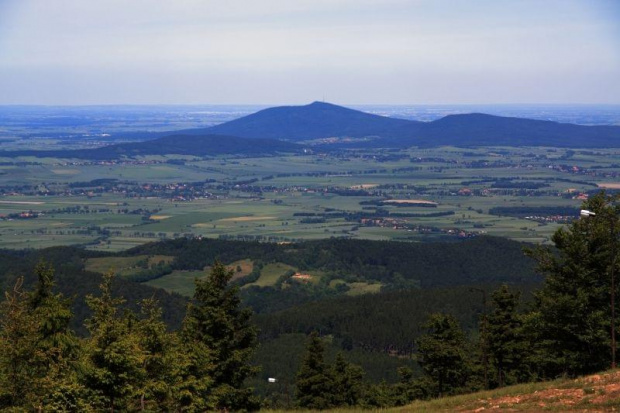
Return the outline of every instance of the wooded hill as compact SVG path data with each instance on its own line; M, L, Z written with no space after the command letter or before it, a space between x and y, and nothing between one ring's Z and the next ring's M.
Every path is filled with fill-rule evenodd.
M241 286L241 298L258 313L253 320L260 330L261 346L253 361L264 369L251 383L261 395L271 397L282 389L268 386L266 380L277 372L279 378L293 383L309 332L316 330L332 339L327 349L332 358L339 351L345 351L347 359L362 366L372 382L398 382L397 367L417 367L410 357L414 341L422 332L420 327L429 314L439 312L455 314L466 331L474 331L483 308L480 292L469 288L484 288L488 294L504 282L528 293L541 279L534 274L532 261L523 254L523 244L499 238L481 237L459 242L422 244L416 243L331 239L283 245L267 243L204 239L178 239L148 244L116 254L92 252L70 247L58 247L35 251L1 251L0 256L0 288L10 289L16 278L24 274L26 289L34 284L33 268L42 257L56 269L56 289L72 299L72 328L80 334L86 334L83 321L92 315L83 297L97 292L102 275L85 270L85 261L94 258L121 259L125 257L158 256L174 257L166 271L150 273L148 279L174 271L201 270L212 265L216 259L228 264L244 259L254 261L257 271L233 282ZM131 281L132 277L119 275L113 282L114 293L127 299L128 307L135 311L140 300L154 296L162 305L164 319L171 330L179 329L189 298ZM304 271L317 271L323 275L318 283L289 282L285 277L273 286L256 286L251 284L262 265L279 262ZM383 286L381 292L356 296L346 296L346 284L362 282ZM334 286L332 280L343 282Z
M501 238L484 236L458 242L417 243L340 239L336 238L288 244L281 244L205 239L201 240L179 239L148 244L128 250L122 255L134 255L149 254L174 256L173 269L200 270L218 259L225 263L247 258L269 262L281 262L305 270L315 269L359 280L374 280L395 286L404 281L408 286L425 288L488 282L501 282L518 283L539 280L533 269L533 262L523 254L524 244Z
M304 106L288 106L269 108L241 118L208 128L188 129L175 132L143 133L130 133L131 139L142 139L146 141L111 145L94 149L36 151L32 150L0 152L0 156L9 157L25 156L75 158L99 160L148 155L181 155L212 156L226 154L235 155L272 155L280 153L303 153L304 147L295 143L314 141L312 145L324 151L336 148L358 148L381 147L385 148L430 147L446 145L463 147L486 146L545 146L579 148L608 147L620 147L620 126L587 126L546 121L496 116L477 113L447 116L431 122L420 122L375 115L323 102L315 102ZM334 141L330 138L355 138Z
M291 106L271 108L207 129L183 132L188 133L215 133L254 138L284 139L294 141L299 141L337 137L371 138L367 141L360 141L343 144L352 147L377 146L389 147L432 146L452 145L457 146L543 146L566 147L616 147L620 145L620 126L586 126L528 119L495 116L477 113L447 116L432 122L421 122L390 118L366 113L322 102L315 102L304 106Z
M33 281L32 270L40 259L45 259L56 269L58 290L69 297L76 297L72 308L76 315L76 328L78 332L86 313L83 296L96 290L101 275L85 270L85 259L96 257L121 257L151 255L161 255L175 257L163 271L150 271L139 277L118 277L114 285L131 303L155 294L162 304L165 321L173 328L178 328L186 299L176 294L171 294L131 280L143 282L164 276L172 271L201 270L212 265L217 259L226 265L245 258L256 262L257 271L234 282L242 286L248 284L242 291L243 300L258 313L270 313L312 302L345 295L347 289L329 283L336 279L345 286L349 283L378 283L385 292L402 290L506 283L513 284L528 284L540 282L540 277L535 274L532 260L524 255L522 243L494 237L481 237L461 242L413 243L378 241L331 239L283 245L270 243L204 239L178 239L147 244L116 254L93 252L71 247L54 247L41 250L21 251L4 250L0 254L0 287L7 290L18 275L25 275L26 287ZM318 271L323 275L317 283L294 283L285 278L270 286L253 286L259 267L269 263L282 263L303 271Z

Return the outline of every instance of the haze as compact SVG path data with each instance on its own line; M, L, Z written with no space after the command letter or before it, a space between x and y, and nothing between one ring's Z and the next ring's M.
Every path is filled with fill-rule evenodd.
M487 1L409 0L242 0L232 1L190 0L98 0L0 0L0 104L80 105L85 104L224 104L228 103L295 104L324 99L339 104L538 103L620 104L620 3L612 0Z

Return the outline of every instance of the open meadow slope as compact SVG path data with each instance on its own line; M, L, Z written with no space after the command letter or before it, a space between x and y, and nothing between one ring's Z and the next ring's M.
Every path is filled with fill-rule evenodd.
M563 412L599 412L618 411L620 407L620 371L614 370L593 375L572 379L560 379L548 382L530 383L511 386L499 389L458 396L449 397L428 401L419 401L407 406L386 410L390 412L414 413L431 412L521 412L558 411Z

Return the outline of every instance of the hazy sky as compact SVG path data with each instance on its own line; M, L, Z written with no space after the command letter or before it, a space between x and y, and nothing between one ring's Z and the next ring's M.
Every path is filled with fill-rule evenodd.
M0 0L0 104L78 104L221 103L298 104L322 99L341 104L387 103L402 104L474 103L620 103L620 0L141 0Z

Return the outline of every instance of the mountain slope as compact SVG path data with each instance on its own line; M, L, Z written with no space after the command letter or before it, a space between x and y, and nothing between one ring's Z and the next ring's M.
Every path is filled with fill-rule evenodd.
M366 113L331 104L318 102L303 106L288 106L269 108L247 116L209 128L211 133L230 134L251 138L285 139L295 141L334 137L361 137L370 136L397 137L407 133L407 128L420 123L399 119L394 119Z
M516 411L530 412L547 411L578 411L582 412L591 411L617 411L620 407L620 371L612 370L603 373L572 379L565 378L546 382L520 384L497 389L468 394L423 401L418 401L406 406L385 410L392 413L401 412L472 412L491 411L495 412ZM341 408L340 412L348 411Z
M444 145L476 145L480 146L495 145L522 146L592 147L620 146L620 126L587 126L529 119L505 117L474 113L462 115L450 115L424 125L419 131L418 138L433 146Z
M432 122L419 122L383 117L326 103L315 102L309 105L276 107L268 109L207 129L211 133L219 133L254 138L284 139L298 141L336 137L351 137L356 138L373 137L378 139L368 142L354 142L346 145L351 146L378 146L393 147L454 145L461 146L487 146L491 145L522 146L593 147L620 147L620 126L587 126L546 121L478 114L450 115ZM205 129L185 132L183 133L204 133Z

